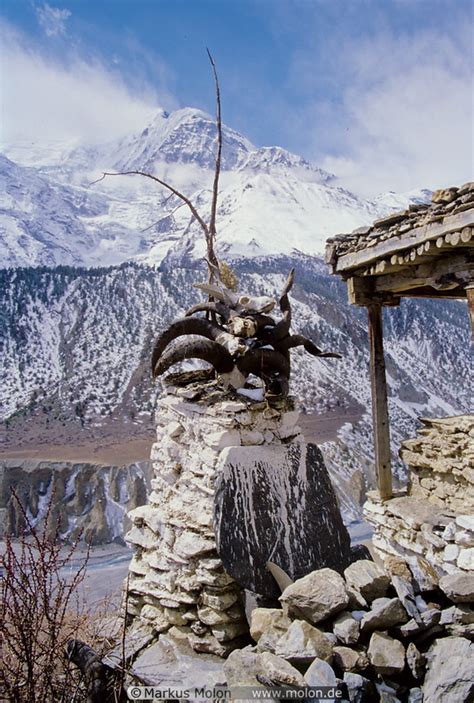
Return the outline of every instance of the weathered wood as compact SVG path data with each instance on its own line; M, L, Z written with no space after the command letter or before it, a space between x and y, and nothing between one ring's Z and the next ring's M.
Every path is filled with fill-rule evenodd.
M450 242L451 246L458 246L461 240L461 232L457 231L453 233L452 233L450 238Z
M376 303L392 306L399 306L399 297L393 296L390 292L376 293L374 290L374 278L366 275L365 277L354 276L347 279L348 301L351 304L366 306Z
M385 367L383 347L383 334L382 309L380 304L368 305L369 342L373 425L374 434L375 462L378 490L383 501L392 497L392 484L390 438Z
M446 257L441 255L436 259L408 267L404 270L394 273L389 272L385 275L379 276L374 279L374 293L390 292L396 294L400 294L418 287L435 286L441 278L450 274L456 274L461 285L462 280L469 281L474 273L474 256L470 251Z
M346 254L338 258L336 269L339 272L355 269L368 264L382 257L390 256L394 253L416 246L426 241L435 239L450 232L461 230L465 227L474 225L474 207L458 214L444 217L442 222L435 222L414 229L404 234L383 240L373 247L363 249L357 252Z
M474 282L466 287L466 296L467 296L469 312L471 324L472 337L474 341Z

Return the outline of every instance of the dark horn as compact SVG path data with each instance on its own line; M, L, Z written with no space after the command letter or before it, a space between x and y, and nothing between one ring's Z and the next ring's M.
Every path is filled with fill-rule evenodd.
M228 373L232 371L234 364L232 357L228 351L221 345L215 341L202 339L191 341L182 340L168 350L166 350L153 368L153 377L155 378L163 373L173 365L181 361L194 358L203 360L211 364L218 373Z
M278 350L284 353L291 349L302 345L307 352L314 356L326 358L343 358L340 354L332 352L324 352L316 346L313 342L302 335L292 335L278 343Z
M152 358L152 372L155 367L162 354L170 342L179 337L185 335L199 335L207 338L213 340L224 330L220 327L207 320L199 318L190 318L192 317L179 320L169 326L170 327L163 331L156 341L153 349Z

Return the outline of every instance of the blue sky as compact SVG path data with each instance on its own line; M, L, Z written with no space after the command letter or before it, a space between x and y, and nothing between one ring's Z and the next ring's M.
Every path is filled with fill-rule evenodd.
M224 121L259 146L277 144L302 155L341 176L341 183L361 193L429 187L468 180L472 172L472 3L461 0L50 0L0 0L0 13L3 44L1 74L3 140L12 140L24 135L33 140L57 137L98 140L143 127L158 105L169 110L191 105L213 113L215 93L204 47L209 46L217 63L222 92Z

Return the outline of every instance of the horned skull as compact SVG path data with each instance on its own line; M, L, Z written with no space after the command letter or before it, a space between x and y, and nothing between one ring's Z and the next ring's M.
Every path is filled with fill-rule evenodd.
M260 377L264 383L267 397L282 397L288 395L290 370L290 349L302 345L306 351L314 356L323 357L341 358L338 353L324 352L303 335L290 335L291 319L291 308L288 295L294 283L294 269L292 269L285 283L279 302L282 317L278 321L267 314L275 308L276 302L273 298L265 296L255 297L230 291L220 280L217 284L195 283L195 287L209 294L214 300L210 302L199 303L186 312L185 317L171 324L156 340L152 356L152 373L154 378L162 374L177 362L192 358L201 359L211 364L225 387L239 388L244 386L250 374ZM201 339L175 341L181 336L198 335ZM205 313L209 319L194 316L199 313Z

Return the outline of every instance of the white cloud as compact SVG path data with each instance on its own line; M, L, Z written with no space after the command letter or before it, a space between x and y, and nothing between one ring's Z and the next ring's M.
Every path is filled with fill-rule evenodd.
M313 152L320 165L341 177L341 184L356 192L368 195L387 190L405 191L421 187L435 188L459 183L471 178L473 159L473 114L470 58L472 47L468 27L459 27L456 35L449 37L438 31L428 31L404 37L382 34L368 42L349 47L344 57L347 66L335 71L334 79L343 85L339 104L312 103L313 124L318 125L318 132L312 134ZM324 136L334 145L329 155L324 153L324 145L321 141L321 124Z
M117 71L104 65L99 59L85 58L70 49L68 55L63 55L60 61L33 44L31 40L20 34L9 25L0 26L4 40L0 73L0 93L2 101L1 138L4 143L25 140L38 142L42 140L81 140L87 142L100 142L144 127L158 109L162 101L155 90L137 76L137 90L132 90ZM172 98L164 93L165 103L172 103Z
M47 37L52 37L66 34L66 23L71 14L70 10L56 8L44 3L43 5L36 8L36 11L39 23Z

